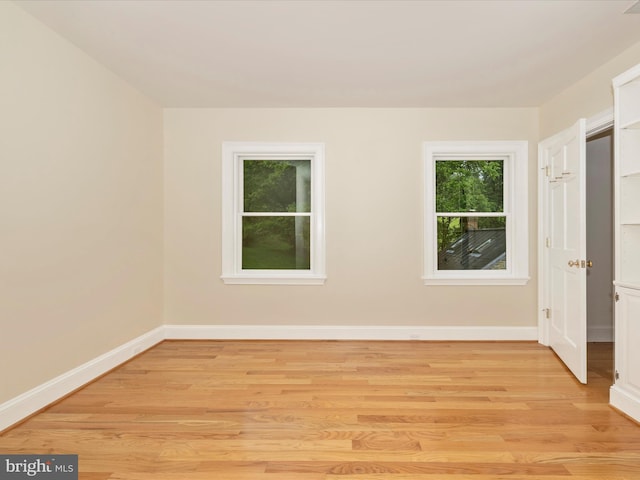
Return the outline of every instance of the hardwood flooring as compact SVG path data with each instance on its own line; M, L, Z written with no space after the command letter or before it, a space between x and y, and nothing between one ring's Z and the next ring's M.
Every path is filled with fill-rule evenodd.
M80 479L175 480L191 479L252 480L527 480L640 480L640 426L608 406L608 387L612 384L611 345L590 345L589 386L578 384L549 349L531 342L213 341L166 341L0 436L0 453L78 453Z

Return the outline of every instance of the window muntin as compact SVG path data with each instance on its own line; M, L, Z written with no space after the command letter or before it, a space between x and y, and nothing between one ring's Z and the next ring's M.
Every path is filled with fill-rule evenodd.
M424 284L525 284L528 280L527 161L527 142L424 142L425 177Z
M311 160L242 159L243 209L241 213L242 219L242 270L311 270L311 223Z
M435 160L435 186L438 258L437 270L469 270L506 269L506 225L507 219L504 212L504 159L479 160L447 158Z
M267 144L226 142L223 147L223 281L230 283L320 284L324 282L324 149L322 144Z

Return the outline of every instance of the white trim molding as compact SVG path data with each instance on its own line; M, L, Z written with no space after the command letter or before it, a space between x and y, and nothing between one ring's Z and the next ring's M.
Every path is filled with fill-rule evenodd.
M621 388L615 385L610 388L610 404L619 411L635 420L636 422L640 422L640 397L631 392L627 389Z
M587 336L588 342L614 342L614 333L613 326L607 326L587 325Z
M161 326L12 399L0 405L0 432L22 421L35 413L94 380L146 350L165 340L198 340L202 339L219 340L343 340L466 341L537 341L537 327L523 327L411 326L350 326L328 325L166 325Z
M225 284L313 285L323 285L326 279L325 214L325 147L323 143L223 142L222 149L222 272L221 278ZM244 269L242 257L242 229L244 212L243 201L243 164L244 160L310 160L310 190L311 204L310 211L302 213L282 212L271 212L267 215L281 216L286 215L301 215L308 216L310 224L310 269L281 270L275 269Z
M285 340L389 340L457 341L537 341L537 327L451 326L354 326L329 325L166 325L166 339L190 339Z
M432 141L423 143L424 187L424 211L423 234L424 247L423 262L423 280L425 285L526 285L530 279L529 273L528 218L528 141ZM506 268L498 270L440 270L438 264L438 233L437 218L445 216L468 216L470 212L437 212L436 189L436 162L447 160L499 160L503 162L503 210L499 212L477 212L472 215L480 217L504 217L506 222L506 250L505 254Z
M614 110L613 106L593 116L586 119L586 132L588 137L598 134L604 131L613 127L614 123Z
M0 405L0 432L5 429L23 420L51 404L94 380L104 374L164 340L164 327L158 327L102 355L40 385Z

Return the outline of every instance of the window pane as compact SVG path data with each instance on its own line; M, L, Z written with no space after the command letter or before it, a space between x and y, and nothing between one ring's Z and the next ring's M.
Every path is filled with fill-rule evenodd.
M244 212L310 212L311 204L311 160L243 160L244 196Z
M437 220L438 238L438 270L503 270L507 269L506 260L506 217L448 217L438 216Z
M436 211L453 213L458 212L503 212L503 178L504 162L500 160L436 160Z
M243 217L242 221L243 233L242 256L242 269L287 269L306 270L310 269L310 216L289 216L285 217L271 216L261 216L259 217Z

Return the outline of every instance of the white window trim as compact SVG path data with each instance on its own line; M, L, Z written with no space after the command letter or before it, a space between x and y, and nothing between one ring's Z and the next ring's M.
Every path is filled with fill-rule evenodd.
M326 279L325 266L325 223L324 206L325 202L324 153L324 143L272 143L250 142L224 142L222 146L222 273L221 277L225 284L264 284L287 285L323 285ZM242 228L240 216L242 210L240 161L247 156L280 159L284 157L309 158L311 162L312 181L311 188L311 270L243 270L241 261L242 247Z
M528 141L445 141L443 142L424 142L423 147L424 171L424 263L423 280L425 285L525 285L530 278L528 272L529 255L528 236ZM437 266L437 216L435 210L435 161L444 157L455 157L460 158L467 156L471 159L478 159L484 157L505 159L505 192L504 213L507 218L506 244L507 248L507 270L458 270L438 271Z

